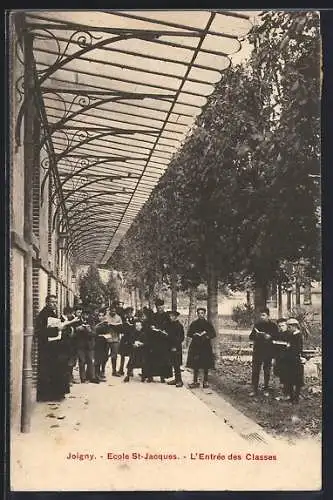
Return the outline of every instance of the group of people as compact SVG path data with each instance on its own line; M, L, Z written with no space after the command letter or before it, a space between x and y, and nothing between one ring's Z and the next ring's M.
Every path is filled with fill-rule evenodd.
M80 383L100 383L106 381L106 366L110 358L112 376L119 377L124 376L124 382L129 382L134 375L133 370L139 368L142 382L153 382L155 377L159 377L161 382L178 387L183 387L181 370L183 351L182 346L185 336L183 325L178 319L179 313L175 311L164 311L164 300L160 299L155 300L156 312L146 307L134 313L132 306L124 308L122 303L112 303L110 307L95 307L85 308L79 303L72 307L66 306L58 318L56 296L50 294L46 299L46 304L37 317L35 332L38 340L38 358L37 401L53 401L63 399L70 390L71 385L76 382L73 371L78 363ZM295 318L281 318L275 322L270 320L269 309L265 308L260 311L260 319L254 326L249 337L253 344L252 367L252 396L258 395L260 372L263 367L264 381L264 396L269 396L269 385L272 368L275 376L279 377L283 390L283 399L298 402L304 380L302 335L299 323ZM193 369L193 382L188 386L193 389L199 387L199 370L203 369L203 387L208 388L208 370L214 368L214 358L211 340L217 335L214 327L206 318L206 308L198 307L197 312L197 319L190 324L187 333L190 344L188 350L186 367Z
M253 391L249 394L255 397L258 393L259 380L261 368L263 367L264 381L264 396L269 396L269 385L272 368L274 375L278 377L282 386L283 392L283 399L296 403L299 401L300 392L304 382L304 364L305 360L302 356L303 346L302 335L300 325L296 318L281 318L274 322L270 319L270 313L268 308L263 308L260 312L260 319L254 326L250 334L250 339L253 343L252 368L252 381Z
M134 313L133 308L129 307L124 308L122 303L113 303L108 307L84 307L79 303L72 307L66 306L59 318L57 311L57 296L49 295L46 299L46 304L37 317L35 332L38 342L37 401L61 401L69 391L71 386L75 381L73 369L78 364L81 383L100 383L106 381L106 368L109 358L111 362L112 376L119 377L124 376L124 382L129 382L134 375L133 370L139 368L142 382L153 382L155 377L159 377L161 382L178 387L183 387L181 371L182 359L182 346L185 336L184 327L178 319L179 313L175 311L164 311L164 300L160 299L155 300L156 312L146 307ZM216 335L213 325L205 319L206 311L203 307L197 309L197 319L190 324L187 335L191 342L189 348L186 366L193 369L193 382L188 387L195 388L200 386L198 381L199 369L203 369L203 387L208 387L208 370L214 367L214 359L211 341Z

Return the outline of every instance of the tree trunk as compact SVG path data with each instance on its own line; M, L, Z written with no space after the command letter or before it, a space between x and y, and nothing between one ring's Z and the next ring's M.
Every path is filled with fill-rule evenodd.
M258 311L262 308L266 307L267 301L267 283L264 279L256 278L255 288L254 293L254 306L256 311Z
M172 311L177 311L177 274L174 272L172 272L171 275L171 307Z
M138 292L139 292L139 299L140 309L142 310L144 306L144 290L143 285L140 285Z
M311 284L311 280L310 278L306 278L306 280L304 288L304 297L303 301L304 305L311 305L312 303Z
M248 289L246 292L246 301L248 306L252 305L251 304L251 293Z
M275 280L271 283L271 296L272 306L273 308L277 308L278 306L277 287L277 284Z
M190 288L190 297L189 306L188 325L189 325L193 322L196 316L197 300L197 286L191 285Z
M278 314L279 318L281 318L283 313L282 302L282 286L280 280L278 283Z
M300 283L300 281L298 277L296 277L295 290L295 300L296 306L300 306L301 300L300 301L301 296Z
M287 310L290 311L291 311L292 303L292 292L293 291L289 290L287 292Z
M130 302L130 307L134 308L133 297L132 291L132 287L128 287L128 291Z
M131 301L133 305L132 306L134 309L135 312L137 309L137 302L136 287L133 287L131 293Z
M208 281L208 288L207 292L208 294L207 301L208 319L212 324L217 334L217 338L212 341L212 346L215 356L220 355L217 351L218 343L219 326L218 313L218 281L216 276L216 272L211 263L208 263L207 269Z
M150 309L153 310L154 306L154 284L149 284L148 287L148 304Z

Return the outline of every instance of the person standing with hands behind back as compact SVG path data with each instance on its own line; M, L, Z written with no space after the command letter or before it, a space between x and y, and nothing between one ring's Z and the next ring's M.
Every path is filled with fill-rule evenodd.
M254 326L250 334L249 339L253 341L252 370L252 382L253 390L250 394L250 396L254 396L258 394L258 389L261 368L263 364L264 378L264 396L269 396L269 384L273 353L273 346L272 341L278 338L279 334L277 325L270 320L269 313L270 313L268 308L262 308L260 311L260 320L254 324Z
M187 335L191 340L188 352L187 364L186 366L193 369L193 383L189 385L189 388L195 388L199 387L198 378L199 370L203 369L204 373L203 388L209 388L208 379L208 370L214 368L214 357L211 343L211 339L216 338L216 333L212 324L205 318L206 312L205 308L201 307L197 309L197 320L193 321L190 326Z

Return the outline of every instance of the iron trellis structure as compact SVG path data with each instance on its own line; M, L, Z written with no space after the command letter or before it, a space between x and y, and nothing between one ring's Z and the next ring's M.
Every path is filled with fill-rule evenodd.
M22 88L22 78L16 82L17 92L24 97L18 117L16 140L20 142L19 131L31 93L38 111L42 127L40 140L41 162L45 168L41 184L41 201L48 178L52 178L50 198L52 214L52 232L57 228L67 233L65 252L71 252L76 263L105 265L144 204L174 155L179 149L221 76L221 72L230 66L230 56L241 48L240 38L245 36L251 29L250 12L216 11L196 11L28 11L15 14L19 41L18 54L24 65L23 48L27 40L31 40L33 84L32 88Z

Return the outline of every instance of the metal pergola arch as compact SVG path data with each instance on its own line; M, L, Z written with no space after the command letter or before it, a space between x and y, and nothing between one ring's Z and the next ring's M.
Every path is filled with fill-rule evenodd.
M41 121L42 131L40 146L45 151L42 160L47 167L41 183L42 194L48 179L52 174L52 230L62 227L68 236L67 251L71 251L78 264L96 263L105 265L144 204L174 155L179 149L221 76L221 72L230 65L230 56L241 48L240 38L245 36L251 28L251 12L205 10L197 11L28 11L21 13L19 39L31 39L35 86L33 90ZM24 100L19 115L21 121L24 111ZM18 91L22 82L17 82Z

